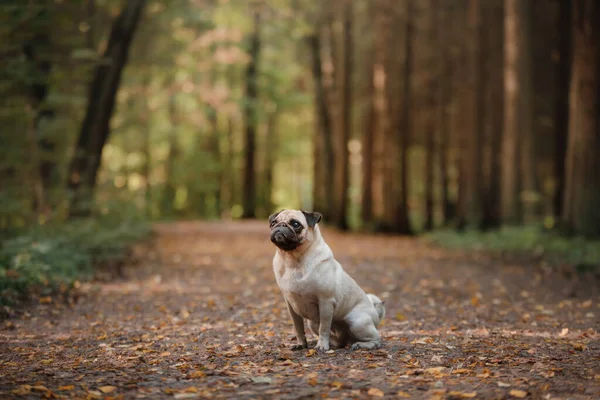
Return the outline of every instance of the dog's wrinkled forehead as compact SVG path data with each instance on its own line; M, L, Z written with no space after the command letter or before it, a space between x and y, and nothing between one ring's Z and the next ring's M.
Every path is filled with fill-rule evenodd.
M275 217L275 221L280 222L289 222L293 220L296 220L306 227L307 223L305 215L301 211L297 210L283 210Z

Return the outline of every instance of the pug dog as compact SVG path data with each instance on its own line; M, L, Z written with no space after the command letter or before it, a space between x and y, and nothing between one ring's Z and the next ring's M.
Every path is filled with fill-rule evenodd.
M323 238L318 225L322 218L321 213L298 210L283 210L269 216L270 232L270 240L277 247L273 261L273 268L277 283L282 293L296 333L297 345L293 346L293 350L307 348L308 344L305 334L305 323L318 339L315 348L319 351L328 351L331 347L338 348L350 345L352 349L375 349L381 347L381 338L377 329L385 314L384 302L375 295L367 295L355 281L344 270Z

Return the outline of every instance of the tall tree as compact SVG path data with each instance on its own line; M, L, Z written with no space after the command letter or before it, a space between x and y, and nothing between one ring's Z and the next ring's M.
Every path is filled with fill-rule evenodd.
M429 111L432 115L427 121L427 126L425 129L425 191L425 217L424 230L432 230L434 226L434 195L435 177L434 173L435 167L435 139L437 135L436 116L438 112L438 107L442 106L436 98L438 92L439 76L438 64L440 60L436 55L439 48L438 27L438 15L441 11L437 0L430 0L429 9L429 34L428 41L430 50L428 60L427 88L428 98L427 102Z
M345 1L343 31L343 76L341 101L342 103L341 122L339 132L339 137L337 142L339 159L337 156L336 161L339 167L338 173L336 177L335 188L335 207L333 211L333 224L340 229L344 230L349 228L347 217L348 207L349 171L349 155L348 142L351 135L352 111L352 86L353 64L353 35L352 30L353 10L351 1Z
M245 122L245 146L244 150L245 158L243 189L243 218L256 218L256 181L255 164L257 119L258 93L257 83L258 73L257 69L261 44L260 37L260 15L256 10L254 13L254 26L250 41L250 51L249 49L250 61L246 70L246 86L244 114Z
M492 0L484 3L483 12L483 23L487 30L484 45L488 53L485 57L485 80L488 84L485 99L485 115L484 113L486 136L488 140L488 153L486 167L487 172L482 199L482 213L480 223L480 228L486 230L499 227L501 223L500 204L500 192L502 159L500 149L502 144L503 122L503 97L504 93L503 82L503 46L504 40L502 19L498 19L496 15L503 15L503 0Z
M131 43L146 3L146 0L131 0L126 2L121 12L112 25L110 36L103 57L103 62L97 65L89 91L87 108L68 173L68 187L71 192L71 200L69 210L70 216L85 216L91 214L91 202L102 155L102 151L110 133L110 121L114 108L123 70L127 62L128 54Z
M597 175L600 170L600 23L600 3L594 0L572 0L573 24L573 60L570 90L569 134L567 151L565 193L563 216L563 222L566 229L572 233L592 237L600 237L600 182Z
M556 184L553 200L553 214L556 221L560 220L563 210L563 201L565 194L565 163L568 133L569 111L569 87L571 71L572 56L571 46L572 48L572 9L571 0L559 0L559 11L557 21L557 30L560 34L558 53L556 89L554 117L555 150L554 159L554 177Z
M519 46L522 27L519 26L519 0L506 0L504 18L504 116L504 132L502 146L502 177L501 208L503 223L515 223L519 221L520 212L519 191L519 162L519 122L518 116L519 98L519 70L518 66Z
M411 0L405 0L405 17L404 26L405 30L403 47L405 56L404 61L402 81L403 86L402 101L402 108L399 116L398 133L399 137L397 141L399 147L398 151L400 160L399 189L398 204L395 210L394 229L397 233L409 235L413 233L409 217L408 208L409 176L408 165L408 152L411 140L411 110L413 47L413 22L414 14Z
M315 146L319 151L315 151L316 162L314 174L315 182L316 190L322 189L323 193L322 202L318 195L314 196L315 206L324 216L327 219L331 217L330 209L333 203L334 193L334 176L335 168L333 135L333 131L330 116L330 112L326 96L322 67L321 52L321 25L319 24L312 35L308 37L308 42L311 50L312 58L312 71L314 83L316 112L317 116L318 131L316 129Z

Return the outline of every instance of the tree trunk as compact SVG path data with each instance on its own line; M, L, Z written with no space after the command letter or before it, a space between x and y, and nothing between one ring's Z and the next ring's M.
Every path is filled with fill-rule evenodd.
M246 70L246 106L244 107L245 125L245 161L243 187L243 211L242 218L256 218L256 181L255 164L257 117L256 109L258 105L258 101L257 80L258 76L257 67L259 54L261 45L260 38L260 16L258 12L254 13L254 30L251 38L250 51L250 61Z
M600 166L600 24L600 3L595 0L573 0L573 58L570 94L569 134L567 152L565 192L563 222L568 232L589 237L600 238L600 181L597 176Z
M439 45L441 49L442 63L442 68L437 89L437 100L438 104L436 121L437 127L437 158L439 169L441 188L442 214L443 226L447 225L450 220L454 218L453 211L454 208L450 198L450 191L449 162L448 155L450 147L450 109L452 101L454 74L453 63L452 38L455 24L442 10L438 14L437 24L441 27L448 27L444 35L438 35Z
M312 55L312 72L314 80L315 98L317 113L318 126L317 137L315 137L315 145L322 149L322 159L317 161L322 162L322 170L318 171L315 169L315 178L319 177L320 179L315 179L315 185L320 181L323 186L323 204L315 198L315 207L319 208L319 212L327 219L331 217L331 209L334 199L334 180L335 164L334 153L333 132L323 79L320 38L321 32L320 26L318 26L315 33L311 36L308 39ZM319 156L315 153L315 157Z
M273 211L273 204L272 200L273 194L273 186L276 156L279 152L277 129L278 111L275 105L272 110L270 110L267 116L266 147L266 154L263 189L266 213L269 214Z
M487 165L488 175L485 180L486 184L482 199L483 203L480 227L482 231L497 228L501 225L500 204L500 192L502 160L500 150L502 144L503 120L503 45L504 40L503 31L503 21L496 16L503 15L503 0L492 0L484 8L484 25L488 30L485 46L489 54L486 58L486 70L487 92L484 100L486 105L486 112L485 116L486 124L485 128L489 139L488 154L489 161Z
M216 217L221 217L222 207L221 187L224 173L222 169L221 150L219 137L217 109L209 105L208 110L208 118L210 125L209 141L208 146L213 159L214 166L210 170L215 172L211 176L212 181L217 183L217 185L213 191L214 199L214 213ZM215 78L213 78L214 83Z
M110 133L110 123L123 70L127 62L129 48L146 2L145 0L129 0L125 5L120 15L115 19L103 58L104 62L100 63L96 68L89 92L87 108L68 173L68 188L72 195L69 210L70 216L88 216L91 212L91 204L98 171L102 155L102 151Z
M519 102L519 81L518 66L519 46L522 27L519 26L519 0L505 0L504 25L504 132L502 146L502 183L501 206L503 222L511 224L519 222L520 218L520 204L518 200L519 192L519 184L518 167L520 134L518 114Z
M435 177L434 173L435 163L435 156L436 118L438 111L442 106L436 98L436 94L438 93L439 73L438 65L440 61L436 53L440 48L438 34L438 21L440 10L440 5L437 0L431 0L429 14L429 36L428 41L429 45L428 64L429 73L427 75L426 91L428 96L427 103L431 115L427 120L427 126L425 130L425 217L424 230L429 231L433 229L434 225L434 193Z
M411 127L411 107L413 46L413 10L411 0L405 0L405 8L406 6L405 18L404 52L405 56L402 81L403 83L402 108L399 114L400 118L398 134L400 136L398 140L399 145L400 165L400 183L399 204L395 211L394 231L401 234L409 235L413 233L410 222L408 210L409 175L408 166L408 150L410 145Z
M466 44L467 83L463 95L463 100L467 106L463 111L465 125L461 134L460 161L459 200L457 207L457 230L462 231L471 223L477 223L480 215L481 199L482 170L481 165L483 141L483 126L482 122L483 108L482 99L485 92L482 83L483 64L482 60L483 56L480 42L481 28L481 5L479 0L469 0L467 13Z
M174 181L175 174L174 172L176 159L178 158L180 152L178 142L178 137L179 123L177 114L176 95L171 93L169 100L169 107L168 105L170 122L171 123L169 137L169 150L165 165L165 182L163 190L161 213L164 215L173 215L176 193L176 189ZM199 207L204 214L204 207Z
M519 158L520 162L520 175L522 179L521 193L519 197L521 213L521 220L533 221L539 203L537 199L539 192L536 169L536 151L534 123L532 64L531 24L532 12L531 0L520 0L517 5L518 9L518 24L520 29L518 61L519 87L518 120L521 142Z
M556 183L553 199L553 214L556 222L560 220L563 212L563 199L565 195L565 164L568 134L569 110L569 86L571 75L572 51L571 52L572 42L572 9L571 0L560 0L559 4L558 29L560 33L559 50L558 48L559 58L557 65L557 88L555 108L555 118L554 122L555 134L554 177Z
M344 230L348 229L347 213L348 203L349 175L349 158L348 141L351 136L352 110L352 96L353 52L352 27L353 10L351 1L347 1L345 5L344 16L344 31L343 42L344 52L343 63L342 106L341 125L339 131L338 147L339 160L336 156L336 161L338 168L338 175L336 180L335 191L336 199L335 203L333 225L340 229Z
M44 103L47 98L50 87L50 75L52 64L50 60L52 48L48 33L51 29L47 21L47 9L43 8L35 19L35 27L40 30L23 46L23 51L35 74L28 87L29 109L28 114L33 113L31 125L29 129L30 139L36 148L31 148L31 156L37 155L34 160L36 164L34 175L38 177L39 181L36 186L33 202L34 208L39 215L48 212L50 207L48 195L51 190L53 176L57 165L51 157L55 144L52 138L48 136L45 127L55 119L55 112Z
M361 219L363 223L368 225L373 222L373 163L374 137L376 129L377 118L376 114L377 112L374 97L374 89L375 69L374 60L369 63L368 79L366 93L367 113L366 111L365 125L362 140L362 190Z

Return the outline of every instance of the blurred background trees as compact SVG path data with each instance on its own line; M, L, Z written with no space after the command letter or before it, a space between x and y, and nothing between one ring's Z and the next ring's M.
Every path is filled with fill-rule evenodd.
M1 70L0 227L6 231L84 216L118 213L149 218L263 218L280 207L315 209L325 214L325 222L342 229L360 229L407 234L444 227L490 230L505 225L538 224L572 234L600 237L600 80L600 7L595 0L175 0L9 0L0 5Z

